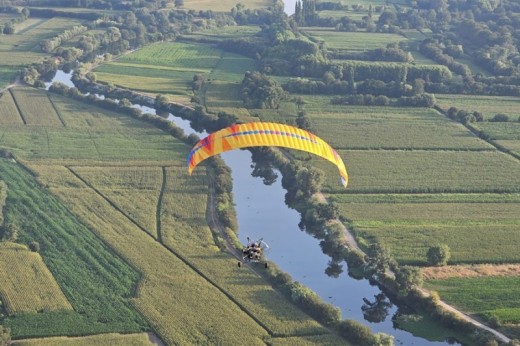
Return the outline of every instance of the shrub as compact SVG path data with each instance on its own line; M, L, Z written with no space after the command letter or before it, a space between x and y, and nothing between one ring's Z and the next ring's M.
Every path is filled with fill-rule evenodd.
M428 251L427 254L427 260L430 265L437 266L442 266L446 265L450 257L450 250L448 246L444 244L443 245L439 245L431 247Z

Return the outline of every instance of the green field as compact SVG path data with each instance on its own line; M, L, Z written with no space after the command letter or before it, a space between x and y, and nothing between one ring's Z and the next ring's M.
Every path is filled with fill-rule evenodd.
M328 48L343 50L354 51L372 50L378 48L384 48L389 44L408 40L404 37L396 34L378 33L354 32L341 32L337 31L333 28L320 28L312 27L310 28L302 28L304 31L320 41L324 41Z
M11 327L16 338L38 336L90 334L121 332L127 333L147 330L147 324L167 343L200 344L240 344L246 337L251 344L262 344L271 337L288 338L304 335L341 341L282 297L253 272L238 268L234 258L219 250L207 225L206 212L208 191L206 170L202 169L189 178L184 167L188 146L143 122L35 89L16 89L17 96L24 97L34 92L45 108L51 105L64 123L57 128L50 119L37 126L10 123L2 126L1 145L12 149L19 161L23 161L34 175L30 175L15 164L1 161L0 175L9 182L7 220L19 220L23 233L22 241L38 240L42 247L41 255L75 311L7 317L2 323ZM102 310L107 316L98 316Z
M359 239L365 246L374 241L385 243L391 248L393 256L402 262L425 264L427 251L432 244L445 243L451 248L451 263L518 262L520 257L514 249L520 240L517 230L520 225L520 194L415 194L411 195L403 194L353 195L334 195L333 199L338 203L342 215L348 217Z
M98 80L139 91L155 94L159 93L167 95L174 95L172 100L188 103L192 94L191 83L195 74L201 74L207 77L220 60L222 55L221 51L208 45L175 42L173 43L162 43L152 44L130 54L122 57L115 62L103 65L95 70Z
M73 160L84 159L116 162L123 160L166 161L185 159L185 154L178 149L186 150L182 144L171 140L170 136L143 122L133 120L125 116L73 101L57 95L49 95L41 90L25 88L16 88L14 93L19 99L24 100L24 108L32 112L39 126L33 126L13 123L19 122L17 115L10 112L0 117L0 145L11 148L12 151L27 160L38 159ZM14 111L11 102L6 102L9 106L3 106ZM38 112L38 108L43 109L48 109L48 112ZM40 100L39 104L33 103L33 100ZM146 136L146 141L141 141ZM124 152L119 148L125 148ZM3 101L5 94L0 100Z
M494 192L518 192L520 188L520 176L519 161L506 154L489 151L480 152L464 151L374 150L340 150L339 153L346 165L350 175L348 193L368 193L372 192L383 193L426 193L430 192L443 193ZM337 182L338 176L337 169L329 163L321 160L316 160L316 165L325 170L327 178L326 185L326 190L334 193L341 193L345 191Z
M230 12L231 9L236 6L237 2L234 0L185 0L182 8L199 11L211 10L217 12ZM246 0L239 2L249 9L254 9L265 8L272 5L272 1L266 0Z
M491 139L496 140L511 140L520 141L520 122L482 122L473 124L471 125L477 129L484 131Z
M189 39L209 39L217 41L220 41L228 39L234 39L241 38L254 35L260 31L260 26L223 26L225 27L198 30L191 33L185 37Z
M188 103L193 93L191 86L194 74L202 74L206 80L204 87L198 93L199 98L209 111L214 112L225 111L236 114L246 119L249 117L249 113L243 106L240 96L240 85L245 72L255 68L253 60L240 55L224 52L208 44L196 44L179 42L169 43L153 44L123 57L114 62L100 66L95 70L98 80L155 95L159 93L167 95L172 101ZM231 31L234 27L224 30L224 35L234 35L242 30Z
M325 18L340 19L344 17L348 17L349 19L359 21L363 19L363 17L368 16L368 7L367 7L360 11L344 10L340 11L328 10L318 11L318 16L321 18ZM372 20L377 21L379 17L379 13L372 13Z
M482 278L452 278L441 280L430 280L425 283L426 287L439 292L441 299L469 313L484 317L485 319L493 317L497 318L499 322L518 324L520 323L520 301L518 300L520 285L520 277L484 277Z
M481 112L487 121L497 114L502 113L508 115L511 120L517 120L520 115L520 99L516 97L504 96L467 95L458 95L436 94L436 104L440 107L446 110L453 107L471 112L476 111Z
M0 66L21 66L37 62L43 60L48 54L41 51L39 43L43 40L54 36L76 25L82 24L84 22L79 20L70 18L62 18L56 17L51 19L31 18L16 26L15 34L11 35L3 35L0 41Z
M457 150L490 150L494 149L491 145L479 139L462 125L448 119L436 111L428 108L372 107L336 105L330 104L330 97L322 96L311 96L303 95L305 103L304 108L311 121L311 129L317 134L325 138L335 149L425 149L438 150L442 149Z
M57 199L41 187L29 173L19 166L2 159L0 163L0 174L8 186L8 195L4 215L7 221L16 224L20 229L18 241L25 243L36 241L41 245L40 255L75 311L43 311L37 314L24 314L10 315L3 320L2 324L11 327L13 338L40 336L90 334L114 331L125 332L134 332L143 330L148 325L131 306L128 297L133 294L139 274L112 251L83 224Z

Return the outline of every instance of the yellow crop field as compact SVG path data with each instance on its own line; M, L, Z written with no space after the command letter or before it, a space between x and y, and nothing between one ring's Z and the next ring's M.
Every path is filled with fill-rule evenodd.
M166 343L195 344L238 344L246 339L252 344L263 344L262 340L269 334L223 293L148 234L136 226L91 188L77 179L75 186L54 187L49 183L51 191L56 195L88 226L105 241L110 244L116 252L141 273L142 277L133 302L136 307L150 323L154 329ZM31 166L37 172L42 183L47 184L47 172L52 174L51 181L74 181L72 172L62 169L53 169L39 170L39 166ZM72 177L54 178L57 174L67 174Z
M149 338L148 334L144 333L136 334L124 334L111 333L107 334L104 334L80 337L55 337L20 340L17 341L13 344L20 346L52 346L56 345L69 346L107 345L114 346L138 346L153 345Z
M252 314L270 330L277 335L323 334L327 331L316 322L312 320L295 308L276 292L258 276L251 271L238 268L235 260L226 254L219 252L214 243L212 234L205 221L208 195L205 170L195 171L191 177L187 175L184 167L169 167L167 171L166 187L161 211L162 237L164 244L185 256L192 263L233 297L241 306ZM182 196L181 200L177 199Z
M0 295L5 304L8 313L12 314L25 312L30 313L34 313L42 311L72 310L72 307L60 289L49 270L48 270L39 254L30 251L23 245L12 243L6 243L0 242Z
M31 88L14 88L11 90L14 99L19 108L21 114L23 118L28 125L36 125L52 127L63 126L63 124L54 108L48 98L46 94L39 90Z
M0 97L0 125L4 125L23 124L23 122L17 109L11 94L9 91L4 91Z
M98 189L101 193L107 197L155 238L157 238L156 217L156 210L162 183L162 172L161 167L74 167L73 170L78 173L81 177Z

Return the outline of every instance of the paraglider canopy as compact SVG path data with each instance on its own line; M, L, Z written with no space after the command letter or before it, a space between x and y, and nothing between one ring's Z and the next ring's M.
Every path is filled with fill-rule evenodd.
M306 151L322 157L336 165L339 171L342 181L343 186L346 187L348 183L348 175L344 164L338 153L328 144L323 140L310 132L291 126L283 124L267 122L253 122L242 124L236 124L212 133L197 143L190 152L187 159L188 169L190 175L195 167L203 160L214 155L231 150L248 147L263 146L277 146Z

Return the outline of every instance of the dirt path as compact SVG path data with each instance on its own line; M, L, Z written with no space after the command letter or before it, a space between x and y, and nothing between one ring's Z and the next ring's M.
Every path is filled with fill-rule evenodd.
M8 90L9 89L19 85L22 85L19 75L18 77L17 75L15 81L11 84L1 89L0 90L0 94Z

